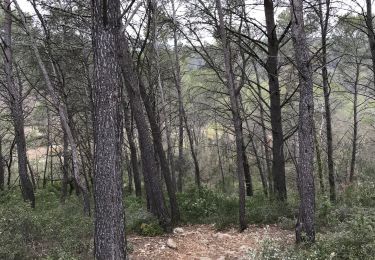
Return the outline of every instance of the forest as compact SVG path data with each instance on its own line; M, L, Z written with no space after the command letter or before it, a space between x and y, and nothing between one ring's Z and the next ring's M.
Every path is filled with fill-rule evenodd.
M375 163L372 156L375 151L375 53L374 4L371 0L49 0L0 0L0 259L185 259L204 260L251 259L255 260L296 259L375 259Z

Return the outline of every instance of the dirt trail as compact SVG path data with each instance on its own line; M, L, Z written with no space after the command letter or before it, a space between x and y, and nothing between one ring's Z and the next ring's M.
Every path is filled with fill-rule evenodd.
M186 226L176 229L174 233L158 237L142 237L131 235L127 238L132 248L132 252L129 258L133 260L143 259L164 260L162 259L175 260L214 260L237 259L246 259L250 250L256 250L261 246L261 242L268 238L277 239L286 244L293 244L294 240L294 235L292 231L283 230L274 225L262 227L256 226L251 226L241 234L233 228L224 232L217 232L212 225L195 225L191 226ZM167 245L169 239L169 246ZM176 247L175 249L170 247Z

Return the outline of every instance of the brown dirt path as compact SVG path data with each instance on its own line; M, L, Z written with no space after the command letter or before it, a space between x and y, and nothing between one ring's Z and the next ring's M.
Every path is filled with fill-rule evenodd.
M262 227L250 225L248 229L241 233L234 229L231 229L224 232L217 232L213 225L195 225L182 227L183 233L178 233L170 234L158 237L143 237L131 235L127 238L132 248L132 252L129 259L136 260L145 259L162 260L166 259L171 260L214 260L237 259L245 259L249 251L259 249L262 242L266 239L280 240L284 244L294 244L294 235L292 231L283 230L275 225L271 225ZM177 248L173 249L167 246L168 239L172 239L175 243Z

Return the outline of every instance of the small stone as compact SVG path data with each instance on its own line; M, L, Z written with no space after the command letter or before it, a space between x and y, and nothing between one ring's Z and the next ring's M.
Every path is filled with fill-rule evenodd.
M166 245L170 248L173 249L177 249L177 244L176 243L173 239L169 238L167 241Z
M233 237L231 235L224 233L217 233L217 238L222 239L230 239Z
M211 258L207 257L200 257L199 260L213 260Z
M243 245L238 249L241 251L248 251L249 249L250 248L244 245Z
M206 245L210 243L209 242L207 239L202 239L200 240L202 244Z
M184 229L179 227L175 228L174 227L173 233L177 234L181 234L184 233Z
M224 256L220 256L220 257L215 260L225 260L227 258Z

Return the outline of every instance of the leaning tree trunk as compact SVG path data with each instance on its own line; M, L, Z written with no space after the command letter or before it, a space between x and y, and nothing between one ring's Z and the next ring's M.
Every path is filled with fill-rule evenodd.
M12 19L10 0L5 0L4 3L5 12L4 25L3 51L4 57L4 66L6 77L9 102L15 133L15 140L17 145L18 163L18 167L23 199L30 202L33 209L35 206L35 199L32 182L30 180L27 169L26 140L24 129L24 118L22 102L23 102L22 95L22 89L16 86L13 73L13 63L11 31Z
M279 78L278 79L279 71L278 59L279 45L279 41L277 38L275 21L274 16L274 8L272 0L264 0L264 4L267 30L268 48L267 69L269 81L270 103L271 124L272 130L273 145L272 149L273 155L272 171L274 190L277 199L284 201L287 197L287 192L285 178L285 162L283 148L284 139L283 138L282 119L280 95Z
M120 35L120 45L118 50L119 54L119 62L125 85L137 126L139 138L144 179L147 197L149 204L151 213L152 213L158 218L159 222L165 230L170 230L170 221L167 209L165 205L164 197L162 191L161 184L158 177L158 170L155 159L155 153L151 136L149 134L149 126L144 115L144 109L143 107L137 74L133 67L133 62L130 55L128 43L123 31Z
M125 240L125 230L123 200L123 193L121 167L121 132L121 109L120 104L121 96L121 76L118 64L118 58L117 53L119 37L120 21L120 0L114 0L109 2L98 0L92 1L93 25L92 35L93 41L94 63L94 82L93 86L94 108L94 172L95 222L95 259L127 259Z
M292 36L295 53L295 57L299 75L299 81L300 91L298 131L299 145L299 161L297 175L297 182L300 198L299 214L296 226L296 239L297 243L304 241L315 242L315 194L313 170L314 149L313 116L314 107L313 96L313 91L312 72L304 28L303 7L303 0L291 0L292 32Z
M216 6L218 10L219 20L219 29L223 51L224 57L225 74L227 81L227 86L230 98L230 102L232 115L232 119L234 127L234 131L236 144L236 153L237 171L239 187L239 222L241 231L245 230L247 226L245 212L245 197L246 193L245 191L244 168L243 133L242 130L242 122L240 114L240 108L238 94L235 85L233 72L231 63L229 50L228 43L226 35L223 12L221 4L221 0L216 0Z
M187 117L185 110L183 108L183 114L186 130L187 135L188 137L191 153L194 165L194 170L195 182L197 186L198 190L202 189L201 188L201 181L199 164L196 152L194 146L194 142L192 134L188 124Z
M20 19L32 43L32 48L38 65L42 72L43 77L45 81L48 93L52 98L52 103L58 110L61 125L64 131L66 131L71 149L73 165L73 171L74 177L79 188L82 193L83 198L84 215L90 215L90 197L86 186L85 186L79 173L79 165L77 145L76 144L68 121L66 105L60 101L54 88L46 67L41 57L37 44L36 44L32 33L26 23L26 20L24 15L16 0L13 0L19 14L22 18Z

